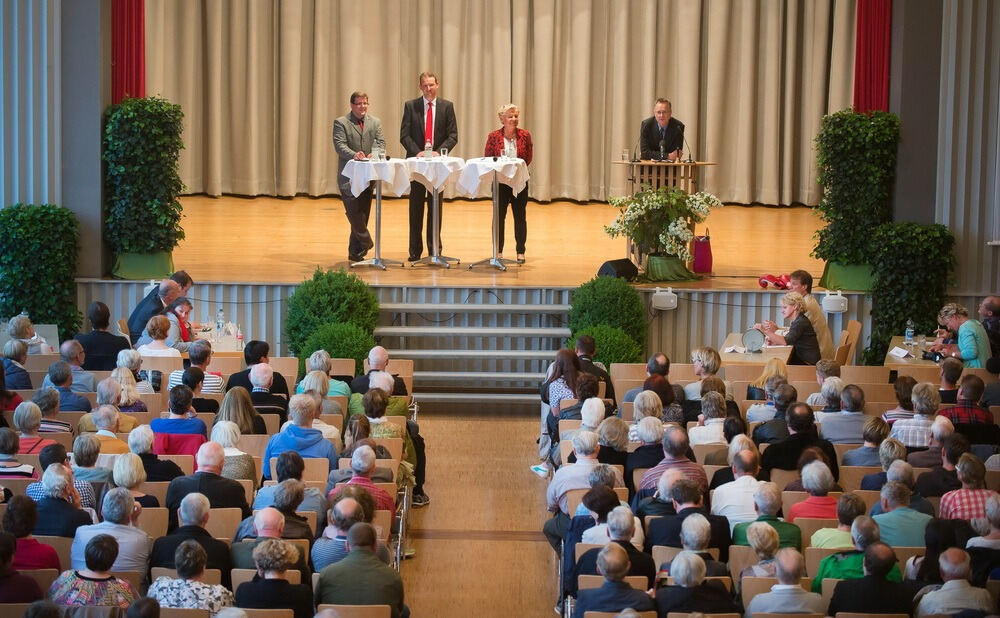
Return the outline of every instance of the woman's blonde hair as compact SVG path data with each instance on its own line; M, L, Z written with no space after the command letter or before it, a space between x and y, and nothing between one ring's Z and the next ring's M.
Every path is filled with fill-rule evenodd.
M635 398L633 405L633 419L636 423L643 418L648 417L654 417L658 419L662 419L663 408L662 403L658 395L652 391L641 391Z
M779 358L771 358L765 365L761 374L756 380L750 383L751 386L762 389L765 387L767 379L776 376L788 379L787 368L785 362Z
M693 362L700 362L704 371L709 374L716 374L719 370L721 366L721 357L716 349L709 347L700 347L693 350L691 357Z
M628 424L617 416L612 416L603 420L599 425L597 431L600 445L610 447L616 451L625 452L628 446Z
M754 522L747 528L747 540L749 544L754 550L760 560L772 559L779 546L779 537L777 532L770 524L763 522Z
M263 572L272 571L281 573L287 570L297 561L298 550L295 546L280 539L269 539L262 542L253 550L252 555L255 564L259 571Z
M318 370L313 370L306 374L300 384L303 392L311 390L321 394L320 397L325 397L329 390L330 377L322 371Z
M242 434L252 434L254 429L253 424L253 419L256 414L252 401L246 388L237 386L230 389L224 397L219 410L213 422L230 421L236 424Z
M506 103L499 106L497 110L498 116L502 117L509 112L513 110L520 111L517 105L513 103Z
M113 468L113 478L115 485L129 489L134 489L146 481L147 476L141 458L137 455L131 452L117 456Z
M136 403L140 398L134 376L130 369L123 367L118 367L111 371L110 377L120 384L121 388L121 394L118 403L119 407L130 406Z
M805 314L805 301L801 294L794 292L787 292L781 299L780 303L784 306L794 307L798 314Z

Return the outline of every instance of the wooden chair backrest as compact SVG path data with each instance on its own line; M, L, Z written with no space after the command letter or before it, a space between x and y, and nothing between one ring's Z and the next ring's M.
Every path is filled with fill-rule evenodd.
M779 490L783 491L788 484L799 479L799 474L798 470L785 470L777 468L773 468L770 473L771 482L775 483Z
M862 499L866 505L866 510L870 512L872 506L880 501L880 491L874 490L861 490L859 489L852 492Z
M582 590L598 588L602 586L604 582L604 577L600 575L586 575L582 574L578 576L578 589ZM646 590L648 583L646 576L625 576L624 581L635 590Z
M240 439L237 445L238 449L253 456L259 457L263 457L267 444L271 437L270 435L243 434Z
M158 459L172 461L177 464L185 475L191 475L194 471L194 455L176 454L171 454L169 455L158 455Z
M582 502L583 497L590 489L576 489L567 491L567 506L569 515L572 517L578 507ZM624 487L617 487L613 489L621 501L628 501L628 490Z
M804 549L807 575L814 577L819 571L819 563L826 557L841 551L846 551L842 548L823 548L809 547Z
M233 589L237 589L240 584L251 581L257 573L257 569L249 569L235 568L231 570L231 579ZM301 584L301 572L297 569L290 569L286 571L286 577L291 584Z
M621 413L621 418L625 421L631 423L634 418L634 402L622 402L619 406ZM616 387L616 393L618 393L617 386Z
M18 571L22 575L28 576L36 581L43 594L47 595L52 583L58 578L60 571L56 569L36 569L28 570L22 569Z
M575 561L579 561L582 555L591 549L598 548L602 548L606 545L602 544L576 543L574 547L574 551Z
M733 583L731 577L727 575L725 576L706 576L704 579L705 582L717 581L723 584L727 591L731 592ZM676 585L674 578L668 576L666 579L666 584L671 586Z
M142 361L141 370L157 370L163 373L164 383L169 376L171 372L178 370L183 370L183 359L179 356L174 357L148 356L142 356Z
M268 437L275 435L280 431L280 416L275 413L264 413L260 415L264 421L266 430Z
M708 454L715 452L728 450L728 446L724 444L698 444L691 447L698 463L703 464Z
M279 373L284 377L288 385L290 391L294 391L297 381L299 366L299 359L295 357L281 357L273 356L269 358L269 362L274 372Z
M681 548L656 545L652 547L652 556L658 572L662 564L669 563L679 553L684 550ZM705 550L711 554L714 559L718 561L719 555L719 549L711 547Z
M146 481L139 486L139 491L157 498L158 502L162 505L166 505L166 497L167 489L169 485L169 481L155 482Z
M221 569L206 568L204 572L203 582L210 585L221 585ZM155 581L159 577L164 577L177 578L177 574L176 569L172 569L160 567L153 567L151 570L151 581Z
M758 563L759 559L752 547L745 545L731 545L729 549L729 560L728 565L730 570L730 574L733 580L738 580L741 572L748 567Z
M311 529L315 532L318 517L316 511L296 511L296 515L297 515L306 519ZM260 511L260 509L253 509L253 515L256 516Z
M326 609L334 610L340 618L390 618L392 614L390 605L350 605L328 604L321 604L317 606L317 612L321 612Z
M210 618L211 614L207 609L185 608L177 608L161 607L159 613L160 618ZM160 569L164 571L169 569Z
M345 414L321 414L319 418L323 423L336 427L339 433L343 434L344 419L347 409L346 398L342 397L334 397L326 399L339 400L345 400L341 408Z
M618 379L641 380L645 381L646 376L646 363L611 363L609 370L609 375L612 380Z
M146 572L130 571L112 571L111 574L121 579L128 581L136 591L141 593L144 589L142 586L142 582Z
M800 528L803 548L811 546L811 536L818 530L826 528L835 528L839 525L839 521L835 518L831 519L821 518L796 518L794 524Z
M746 576L741 579L741 596L744 606L748 606L751 599L756 595L766 593L770 591L772 586L778 584L777 578L773 577L766 577ZM807 591L811 590L811 578L804 577L801 581L802 588Z
M854 491L860 489L861 482L864 476L881 472L881 467L873 466L840 466L839 473L839 483L845 491Z
M168 509L164 507L157 507L155 508L143 508L140 515L137 523L137 527L145 532L154 540L167 534L168 522ZM162 501L161 504L166 504Z
M62 570L66 570L70 569L71 563L71 550L73 538L69 537L35 535L34 538L43 544L51 546L55 549L60 561L60 566Z
M325 482L330 474L329 461L325 458L303 458L305 465L302 480L307 481ZM270 475L272 479L277 479L276 463L278 458L274 457L270 461Z
M238 527L243 518L241 509L237 508L211 508L209 511L209 519L205 527L206 531L213 537L220 538L233 538Z
M294 611L290 609L254 609L240 608L241 610L247 618L294 618Z
M840 376L845 384L888 384L889 380L890 368L883 366L847 365L840 368L841 373Z
M39 482L38 479L26 478L5 478L0 480L0 486L7 488L15 495L26 495L26 487L32 483Z
M396 460L402 459L403 451L403 438L377 438L375 440L376 444L384 446L390 452L391 459Z
M620 614L616 612L586 611L583 618L617 618ZM656 618L657 614L655 611L645 611L643 612L638 612L634 614L640 618ZM710 616L713 618L740 618L739 614L721 614L717 615L709 614L703 614L703 616ZM689 614L677 614L675 615L679 617L687 618ZM668 615L672 618L676 616L672 613Z

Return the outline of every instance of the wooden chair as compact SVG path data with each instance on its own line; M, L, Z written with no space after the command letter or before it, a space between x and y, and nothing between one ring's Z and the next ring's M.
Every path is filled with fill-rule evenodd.
M571 517L578 507L582 502L583 497L590 489L577 489L573 490L569 490L566 494L568 512ZM626 487L616 487L614 490L621 501L628 501L628 492Z
M383 509L376 509L372 524L376 530L377 536L380 540L386 540L389 538L391 531L391 523L393 519L394 513L391 511Z
M237 445L238 449L251 455L262 458L265 452L267 444L272 435L243 434L240 439Z
M391 459L396 460L402 459L403 451L403 438L379 438L374 439L377 445L383 446L389 451Z
M240 584L251 581L257 573L257 569L250 569L232 568L231 575L232 586L234 590L238 588ZM297 569L289 569L286 573L287 578L290 583L296 585L301 583L301 572Z
M835 618L909 618L909 614L867 614L861 613L839 612L835 615Z
M205 569L204 576L202 581L207 584L212 585L221 585L221 570L217 569ZM165 577L176 578L177 574L176 570L162 567L153 567L151 570L151 581L155 581L159 577Z
M46 433L40 434L42 438L53 440L66 448L67 452L72 452L72 449L74 437L72 433L66 432L44 432Z
M340 358L331 359L330 376L356 376L358 373L356 366L356 362L354 359Z
M0 603L0 616L8 616L12 617L19 616L23 616L27 611L31 605L27 603ZM655 617L655 613L652 615ZM47 590L42 592L47 592Z
M169 481L155 482L146 481L139 486L139 491L152 496L155 496L161 505L166 505L166 497L167 489L169 485Z
M880 501L880 491L874 490L855 490L851 492L855 494L865 502L867 511L870 512L873 506ZM934 512L937 512L936 507ZM928 500L932 500L929 497Z
M699 613L686 613L670 612L666 615L670 618L696 618L697 616L701 616L709 618L741 618L741 614L731 613L709 613L705 614ZM588 616L591 612L587 612ZM638 614L643 616L643 613Z
M811 536L818 530L826 528L835 528L839 525L839 521L834 518L830 519L820 518L797 518L794 523L800 528L802 536L802 542L803 548L811 546Z
M790 483L800 478L798 470L785 470L777 468L772 469L770 474L771 482L775 483L780 491L784 491L784 488Z
M849 365L842 366L840 376L845 384L889 384L889 378L890 368L883 366L866 366Z
M58 578L60 571L56 569L34 569L32 570L19 570L20 574L28 576L36 581L43 594L47 594L53 582Z
M616 618L619 616L619 612L610 612L586 611L584 614L584 618ZM644 612L637 612L636 615L640 618L656 618L658 612L652 611L646 611ZM724 616L727 618L740 618L739 614L721 614L717 615L709 614L703 614L703 616L715 618L720 618ZM689 616L689 614L676 614L678 616ZM675 615L672 613L668 615L672 617Z
M805 560L806 564L806 571L809 576L814 577L819 571L819 566L821 561L828 556L843 551L847 550L843 548L823 548L809 547L804 549Z
M15 495L26 495L26 487L32 483L38 482L38 479L24 478L7 478L3 479L0 479L0 487L4 487L10 490Z
M185 475L190 475L194 473L194 455L171 454L169 455L158 455L159 459L172 461L177 464Z
M161 607L159 614L160 618L210 618L211 615L209 611L205 609L181 608L173 608Z
M578 575L578 589L582 590L598 588L602 586L604 582L604 577L600 575L581 575ZM625 576L624 581L636 590L646 590L648 582L646 576Z
M823 604L828 608L837 583L842 580L839 578L823 578L821 585L821 593L823 600Z
M731 592L732 590L733 582L730 576L726 575L727 576L706 576L704 579L705 582L717 581L723 584L727 591ZM676 585L674 578L668 576L666 579L666 584L671 586Z
M854 365L856 357L856 349L859 341L862 328L861 322L857 320L849 320L846 330L848 335L848 342L849 347L845 365Z
M724 444L700 444L691 446L698 463L703 464L708 454L719 451L727 451L728 447Z
M233 538L238 527L243 518L241 509L237 508L211 508L209 511L209 519L205 528L212 537L221 538Z
M35 539L41 543L53 547L58 555L61 569L66 570L70 569L71 565L71 550L73 538L54 536L35 535Z
M893 546L893 550L897 558L898 565L900 569L901 573L905 573L906 562L913 557L924 556L926 553L926 547Z
M61 357L57 354L29 354L23 366L27 371L47 371L51 364L61 360ZM32 384L36 384L33 380ZM37 384L40 384L40 380Z
M622 420L631 423L634 417L634 402L624 402L620 404L621 416ZM618 393L618 387L616 384L616 393Z
M805 613L767 613L759 612L754 614L754 618L824 618L823 614L819 613L815 614Z
M658 572L662 564L669 563L678 554L684 550L681 548L656 545L652 547L652 556ZM705 550L712 555L713 559L718 560L719 556L719 549L711 547Z
M643 476L650 468L634 468L632 477L633 485L637 492L640 483Z
M240 608L248 618L294 618L294 611L290 609L254 609Z
M560 460L562 464L568 463L568 459L570 455L573 451L573 446L572 441L567 439L568 440L560 440L559 445Z
M390 605L350 605L328 604L321 604L317 606L317 612L321 612L325 609L330 609L335 611L337 615L343 618L390 618L392 613ZM655 612L651 614L655 616Z
M275 435L280 432L280 416L275 413L264 413L260 415L264 421L266 430L268 437Z
M156 508L143 508L137 523L137 527L145 532L154 540L167 534L168 522L168 509L164 507ZM165 502L160 503L165 505Z
M247 502L248 505L252 505L254 501L254 481L249 480L245 479L234 479L243 486Z
M225 356L213 354L211 359L210 370L214 372L218 372L226 376L239 372L246 368L242 354L238 356Z
M561 437L565 432L578 429L582 426L582 420L563 419L558 421L558 430Z
M759 559L752 547L743 545L731 545L729 549L729 560L728 564L732 581L740 580L739 576L743 569L758 563Z
M329 461L324 458L316 458L303 458L305 465L302 480L305 481L326 482L329 476ZM277 474L276 467L277 457L270 459L270 475L272 479L277 479Z
M989 410L993 417L995 424L1000 424L1000 406L989 406Z
M878 473L882 471L881 467L875 466L841 466L839 469L839 483L845 491L854 491L859 489L863 477L870 474Z
M142 581L145 576L145 572L131 571L112 571L111 574L121 579L128 581L136 591L141 593L146 590L142 586Z
M338 432L343 433L344 419L344 414L321 414L319 420L326 424L337 428ZM347 408L346 403L342 407L346 415ZM329 398L330 399L343 399L346 401L346 398L340 397Z
M142 356L142 363L141 368L144 370L157 370L162 372L165 380L171 372L178 370L183 370L183 359L179 357Z
M787 519L791 506L806 499L810 495L806 492L802 491L782 491L782 511ZM842 492L829 492L828 496L834 499L838 499Z
M585 553L591 549L598 548L602 548L606 545L602 544L576 543L574 547L574 561L577 562L581 557Z

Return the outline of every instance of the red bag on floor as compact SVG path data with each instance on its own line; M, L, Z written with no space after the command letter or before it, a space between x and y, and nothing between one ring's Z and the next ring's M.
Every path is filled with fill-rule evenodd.
M691 253L693 257L693 262L692 271L699 274L712 273L713 260L709 232L707 228L705 236L695 236L691 242Z

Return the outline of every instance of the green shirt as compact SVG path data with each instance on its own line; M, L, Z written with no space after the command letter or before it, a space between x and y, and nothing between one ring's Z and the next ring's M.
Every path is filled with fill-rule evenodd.
M839 552L826 557L821 561L818 572L813 579L812 592L822 593L822 582L824 578L849 579L860 578L864 576L863 567L864 552L856 549L844 552ZM887 577L887 581L902 582L902 575L897 562L893 566Z
M836 528L824 528L816 531L811 538L811 547L834 549L832 548L853 549L854 543L850 531L843 531Z
M754 521L767 523L778 532L779 540L779 547L793 547L801 552L801 531L799 527L794 524L782 521L775 516L761 515ZM753 522L745 522L736 525L733 530L732 535L732 544L739 545L750 546L747 537L747 529Z

